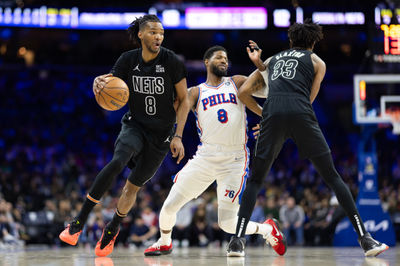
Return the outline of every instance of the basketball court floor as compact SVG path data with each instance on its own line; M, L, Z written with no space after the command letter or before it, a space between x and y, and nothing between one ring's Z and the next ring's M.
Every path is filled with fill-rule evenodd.
M225 249L221 248L176 248L171 255L156 257L145 257L142 250L131 250L127 248L116 248L111 256L100 258L95 256L93 249L77 248L44 249L36 248L28 248L18 251L0 251L0 265L5 266L23 265L24 266L84 266L88 265L103 266L123 265L166 266L197 266L201 265L212 266L220 266L224 265L235 266L253 265L282 266L344 266L348 265L355 266L377 266L400 265L400 247L392 247L382 254L375 258L365 258L361 249L357 247L351 248L335 248L331 247L321 248L308 248L290 247L285 255L281 257L274 253L270 247L258 248L247 247L245 258L227 258L225 254Z

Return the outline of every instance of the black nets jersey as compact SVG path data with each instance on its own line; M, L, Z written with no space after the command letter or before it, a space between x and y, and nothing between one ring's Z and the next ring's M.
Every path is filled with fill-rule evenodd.
M159 53L156 58L148 62L144 62L142 58L142 49L131 50L123 53L116 62L111 71L112 74L124 80L128 86L130 94L128 102L130 115L132 116L132 120L137 122L145 128L154 129L167 129L172 127L176 120L176 114L173 105L176 92L174 85L186 77L187 73L183 62L179 60L174 52L161 46Z
M268 65L269 75L268 74L269 89L268 98L271 100L267 100L269 112L276 113L299 113L303 112L307 113L312 112L312 107L310 101L310 96L312 84L314 76L314 69L311 57L312 52L308 50L304 50L292 48L276 54L272 57ZM275 99L272 98L282 98L273 100Z

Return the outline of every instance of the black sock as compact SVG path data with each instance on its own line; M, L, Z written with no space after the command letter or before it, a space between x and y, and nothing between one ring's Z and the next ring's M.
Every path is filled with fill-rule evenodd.
M80 224L84 225L86 222L89 214L94 207L97 203L93 201L88 198L86 198L84 203L79 213L75 219L79 221L80 223Z
M119 227L119 226L122 221L127 215L128 214L121 214L117 209L115 214L114 215L112 220L111 221L107 226L108 229L114 231L116 231Z
M256 183L248 182L247 184L242 198L240 207L238 215L239 217L238 222L236 227L236 231L235 235L238 237L244 237L246 231L247 225L249 221L255 205L257 196L259 189L259 185Z

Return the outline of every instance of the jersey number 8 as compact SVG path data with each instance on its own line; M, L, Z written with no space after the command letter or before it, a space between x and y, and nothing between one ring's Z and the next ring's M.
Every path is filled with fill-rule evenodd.
M154 96L146 96L145 99L145 109L147 114L150 115L154 115L156 112L156 101Z
M228 115L226 111L227 110L221 109L220 108L217 112L218 116L218 120L222 123L226 123L228 120Z

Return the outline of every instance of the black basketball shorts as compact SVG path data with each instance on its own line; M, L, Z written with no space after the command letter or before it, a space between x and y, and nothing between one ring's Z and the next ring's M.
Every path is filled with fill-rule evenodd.
M169 150L171 140L174 133L173 129L165 133L158 134L145 129L133 121L130 121L129 124L123 122L121 130L115 143L115 152L118 150L122 150L132 155L128 163L128 167L132 170L128 178L129 181L133 184L140 187L153 177L167 154Z
M262 159L276 159L286 140L290 138L294 141L299 151L300 158L312 158L331 152L317 121L314 113L291 114L277 114L264 117L261 122L260 135L256 144L255 157L258 157Z

